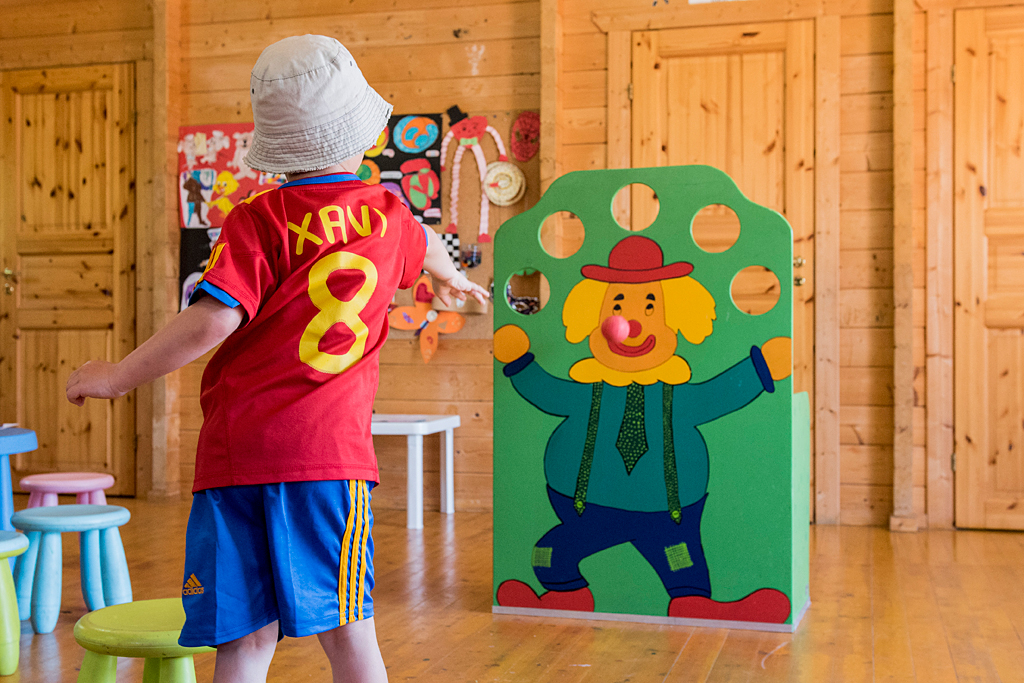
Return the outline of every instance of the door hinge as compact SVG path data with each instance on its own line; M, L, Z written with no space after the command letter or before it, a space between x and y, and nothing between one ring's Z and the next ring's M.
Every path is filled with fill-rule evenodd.
M955 64L951 66L951 82L955 84L956 80L956 66Z
M629 83L627 89L627 95L629 100L632 101L634 98L634 88L633 83Z
M951 455L951 471L955 472L956 470L956 452L954 451Z

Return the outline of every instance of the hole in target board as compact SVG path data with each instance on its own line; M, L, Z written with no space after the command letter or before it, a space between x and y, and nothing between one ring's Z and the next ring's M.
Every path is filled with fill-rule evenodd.
M567 211L559 211L546 217L540 227L540 239L542 247L546 253L555 258L566 258L572 256L582 247L585 237L585 229L584 225L577 215Z
M758 265L752 265L743 269L734 277L730 289L731 296L734 303L739 310L751 315L762 315L773 309L780 299L781 293L781 288L779 280L775 273L767 267Z
M516 312L523 315L531 315L537 313L545 307L550 296L550 287L547 279L542 272L531 268L526 268L511 275L505 286L505 297L509 307Z
M642 183L632 183L621 188L613 198L611 209L614 219L620 227L632 231L640 231L652 226L660 211L660 202L657 194L651 187Z
M741 227L739 219L735 212L728 206L721 204L711 204L700 210L694 217L691 224L691 234L697 246L706 252L713 253L722 253L731 248L739 238Z

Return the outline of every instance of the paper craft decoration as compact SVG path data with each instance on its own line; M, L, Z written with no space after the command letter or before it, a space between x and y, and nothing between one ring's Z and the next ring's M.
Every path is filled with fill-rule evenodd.
M179 184L181 228L220 227L230 210L241 201L259 192L275 187L284 182L284 175L264 174L249 168L243 158L252 142L253 123L216 125L184 126L179 129L178 155L179 161Z
M485 116L468 117L459 107L455 106L448 110L450 127L442 142L440 154L444 171L448 147L452 140L457 140L458 145L453 159L450 201L450 223L446 231L450 233L458 233L458 198L461 181L461 160L467 148L471 149L475 157L479 173L481 188L480 220L478 242L491 242L491 237L488 232L488 197L484 186L487 169L487 163L479 140L486 133L492 136L499 152L499 161L507 162L505 147L497 130L489 124Z
M521 200L526 190L526 181L524 173L515 165L506 161L497 161L488 165L484 180L483 189L489 201L497 206L509 206Z
M533 158L539 150L540 119L538 111L523 111L512 124L510 146L513 157L520 162L526 162Z
M367 184L381 184L390 191L400 197L419 222L432 225L441 223L440 178L441 167L440 146L441 114L420 114L416 115L393 115L374 147L366 151L364 161L356 173Z
M465 320L463 316L455 312L434 310L432 306L435 296L429 276L420 276L414 287L414 306L398 306L388 313L390 327L403 330L414 330L420 341L421 357L428 364L438 349L438 338L441 333L455 333L463 328Z
M534 208L507 221L495 237L495 276L499 291L518 273L539 269L550 283L547 305L530 315L519 313L501 296L494 306L494 613L623 620L789 632L795 629L808 606L809 406L806 393L792 394L792 295L788 286L772 309L755 317L739 310L730 291L735 275L751 264L771 269L782 283L792 282L792 232L782 216L745 198L727 175L706 165L677 167L574 172L557 179ZM722 254L702 251L690 236L693 217L711 203L729 206L741 221L736 244ZM659 198L660 210L654 223L640 234L619 228L612 213L612 197L631 182L647 185ZM568 258L554 258L542 249L539 234L545 218L563 210L581 219L587 232L580 250Z

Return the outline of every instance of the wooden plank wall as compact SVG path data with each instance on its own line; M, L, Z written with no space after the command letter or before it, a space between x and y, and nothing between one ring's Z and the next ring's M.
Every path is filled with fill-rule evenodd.
M122 62L145 58L152 45L153 18L150 3L133 0L44 0L28 5L18 0L1 0L0 9L4 20L0 22L0 69L68 66L81 64Z
M843 16L841 27L842 76L841 131L841 224L840 311L841 339L841 523L886 525L892 511L893 445L892 381L893 346L892 270L893 266L892 83L892 6L885 6L885 13L872 13L881 3L860 3L860 12ZM918 12L914 22L914 296L915 431L914 436L914 510L924 513L925 487L924 336L925 232L925 16Z
M508 144L509 126L518 111L540 108L540 27L538 2L454 0L355 0L342 4L327 0L301 2L188 0L182 7L182 38L183 124L251 122L247 76L262 47L282 37L310 32L336 36L352 51L365 75L399 113L442 112L457 104L470 115L486 114ZM381 376L376 411L395 413L459 413L463 426L455 433L457 510L482 510L491 508L492 363L490 315L471 317L462 333L441 339L439 351L429 365L422 364L417 343L406 333L393 333L381 356ZM206 358L185 369L182 376L181 465L183 490L188 490L194 475L194 455L201 419L198 403L199 382ZM375 440L384 485L375 491L375 505L405 508L405 437L388 437ZM465 157L460 204L464 242L473 242L479 194L474 189L475 162ZM491 206L491 233L507 218L535 203L539 192L539 166L536 160L520 165L527 174L528 194L524 201L506 210ZM424 447L426 506L438 508L438 439L427 437ZM489 247L485 248L483 266L470 272L473 279L487 285L492 271ZM444 202L447 208L450 172L442 177ZM489 161L497 158L490 141L482 142Z
M892 69L893 21L891 0L852 0L842 3L841 38L840 324L841 328L840 454L841 524L887 525L892 509L893 456L892 377L893 360ZM562 0L563 49L560 74L562 121L559 157L564 171L607 167L607 36L592 22L591 14L636 8L625 0ZM914 504L916 513L925 512L925 355L924 351L925 221L925 14L917 13L914 24L914 364L915 368L914 451Z

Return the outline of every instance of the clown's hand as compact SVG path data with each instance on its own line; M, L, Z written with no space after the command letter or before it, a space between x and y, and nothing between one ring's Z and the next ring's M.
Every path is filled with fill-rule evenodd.
M494 356L499 362L509 363L521 357L529 351L530 343L528 335L519 327L515 325L506 325L494 332Z
M773 380L778 381L784 379L792 374L792 340L788 337L776 337L765 342L761 347L761 351Z

